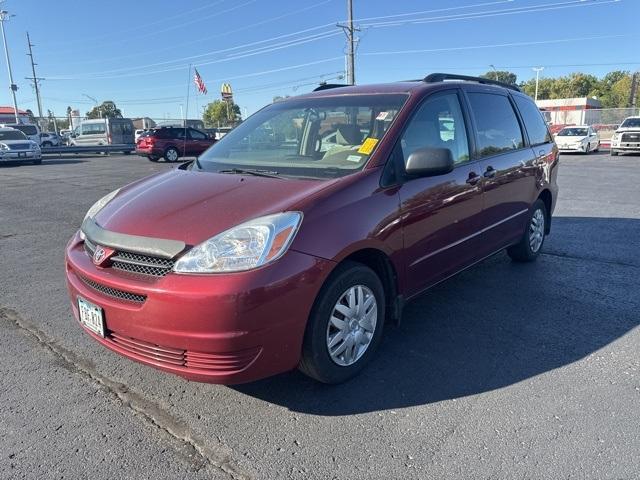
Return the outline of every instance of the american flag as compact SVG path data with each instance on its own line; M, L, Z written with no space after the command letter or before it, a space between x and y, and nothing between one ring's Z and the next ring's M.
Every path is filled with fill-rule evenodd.
M194 82L198 91L203 94L207 95L207 88L198 71L194 67Z

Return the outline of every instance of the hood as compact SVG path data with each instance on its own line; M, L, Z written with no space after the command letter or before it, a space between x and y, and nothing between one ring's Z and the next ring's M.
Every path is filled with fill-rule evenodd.
M619 127L616 131L616 133L629 132L640 132L640 127Z
M556 139L562 140L566 142L580 142L588 138L588 136L584 135L578 136L562 135L564 136L556 135Z
M27 139L13 140L0 140L0 143L2 143L10 147L16 145L21 145L28 144L30 147L32 140L28 138Z
M306 199L333 183L333 181L284 179L177 170L173 170L137 182L125 188L95 216L95 220L103 229L126 234L182 241L189 245L195 245L225 230L251 219L270 214L294 209Z

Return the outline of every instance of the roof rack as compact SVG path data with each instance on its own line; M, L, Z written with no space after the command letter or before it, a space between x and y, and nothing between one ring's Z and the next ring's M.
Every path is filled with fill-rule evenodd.
M424 78L423 81L427 83L434 83L443 82L447 80L456 80L474 82L482 84L494 85L499 86L520 92L521 91L519 87L515 85L485 78L462 75L443 73L432 73Z
M315 91L313 92L319 91L336 88L345 87L349 86L351 85L341 84L334 84L322 83L312 91Z

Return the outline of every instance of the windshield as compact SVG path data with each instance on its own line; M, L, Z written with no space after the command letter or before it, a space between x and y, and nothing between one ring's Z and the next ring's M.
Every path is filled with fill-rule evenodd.
M22 132L17 130L12 130L14 131L1 131L0 134L0 141L9 140L27 140L27 138Z
M361 170L390 126L406 99L407 95L385 95L381 94L310 98L275 103L253 115L226 135L199 158L201 169L209 171L220 171L237 169L252 170L264 170L286 176L317 178L336 178Z
M629 118L624 121L620 127L621 128L640 128L640 118Z
M558 133L558 136L587 136L589 131L585 128L565 128Z

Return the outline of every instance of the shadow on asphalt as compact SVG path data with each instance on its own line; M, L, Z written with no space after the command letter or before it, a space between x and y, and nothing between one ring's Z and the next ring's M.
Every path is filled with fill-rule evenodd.
M633 246L640 237L640 219L629 219L556 217L543 256L537 264L517 264L500 254L433 288L407 305L402 323L398 328L387 324L383 341L375 358L359 376L344 384L333 386L322 385L295 371L249 384L232 387L237 391L295 411L326 416L346 415L414 406L459 398L509 386L580 360L619 338L640 324L637 275L640 264Z
M41 164L35 165L33 163L23 162L4 162L0 163L0 168L5 167L10 168L31 166L41 168L39 167L50 165L76 164L79 163L86 163L87 160L73 159L52 159L44 158Z

